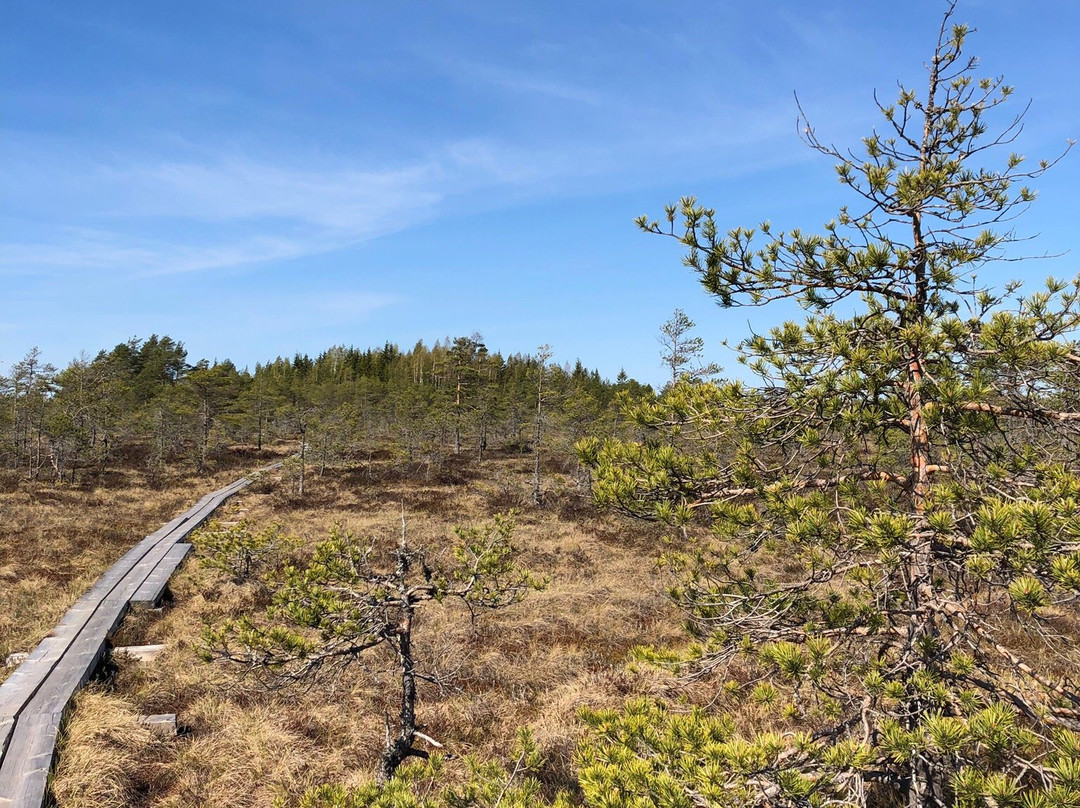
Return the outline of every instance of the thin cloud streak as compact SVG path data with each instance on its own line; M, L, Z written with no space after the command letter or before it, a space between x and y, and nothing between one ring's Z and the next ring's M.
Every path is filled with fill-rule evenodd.
M443 197L437 189L441 167L431 163L384 171L366 171L344 166L321 170L271 165L242 158L204 164L172 162L147 166L137 166L117 171L111 180L132 194L128 207L112 211L112 215L180 217L214 222L267 218L292 220L331 230L369 231L381 229L380 220L393 216L401 207L430 207Z
M654 183L653 178L636 174L633 166L663 163L688 175L733 176L808 158L806 152L763 148L763 142L788 136L793 111L779 106L749 115L736 111L719 117L742 121L737 128L709 116L682 122L677 131L664 129L662 110L636 110L638 125L617 125L613 136L528 146L508 144L493 138L460 139L431 150L428 154L380 171L323 157L278 162L247 156L235 148L227 154L177 159L90 160L64 148L21 148L8 191L20 194L29 221L39 218L69 222L5 244L0 257L0 275L98 270L126 276L166 275L243 267L331 252L422 224L444 214L500 207L559 193L582 194ZM679 161L711 151L718 156L712 167Z
M427 58L434 65L444 70L456 80L469 84L485 84L515 93L540 95L563 101L569 101L594 106L606 106L606 98L600 93L568 82L546 78L493 63L457 58L433 58L428 53Z
M234 243L202 247L180 244L141 242L141 246L125 246L123 234L105 233L97 237L77 233L60 235L47 242L5 244L0 262L0 276L25 274L58 276L72 270L107 270L110 274L133 278L194 272L235 267L314 254L340 248L340 244L332 242L319 245L309 240L292 240L261 236L250 237Z
M378 173L349 167L313 169L261 163L248 159L231 158L201 162L149 162L124 165L70 165L67 171L54 173L49 193L65 200L67 218L90 218L95 226L51 227L29 239L8 240L0 254L0 275L79 269L109 270L135 276L186 273L256 264L329 252L427 220L445 196L440 166L432 162ZM148 220L155 231L189 231L184 237L145 237ZM24 163L25 185L34 174L33 164Z

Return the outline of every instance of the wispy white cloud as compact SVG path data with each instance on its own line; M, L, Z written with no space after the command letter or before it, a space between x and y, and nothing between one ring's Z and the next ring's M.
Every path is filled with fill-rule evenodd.
M293 258L334 250L407 227L427 218L447 196L443 162L456 163L456 156L379 171L366 170L350 165L310 167L232 157L194 161L141 161L86 164L72 159L60 172L48 164L55 154L40 154L24 160L12 187L26 187L31 220L36 209L49 211L48 220L93 221L89 226L48 225L31 236L12 237L18 230L10 226L0 257L0 272L7 274L84 268L142 275L192 272ZM64 200L59 212L53 199Z
M656 182L654 166L661 165L674 175L734 175L807 157L791 136L793 108L780 104L749 110L713 108L674 117L666 107L603 99L556 83L525 87L533 79L496 68L473 67L495 81L522 89L604 104L603 125L551 132L551 137L522 141L490 136L448 138L432 143L427 150L378 169L353 158L320 154L259 155L258 148L201 149L192 143L162 149L160 155L93 154L70 143L6 137L7 196L19 204L4 204L24 221L46 223L35 229L5 227L0 274L63 273L91 270L124 276L187 273L257 265L334 251L421 224L447 212L488 209L553 194L580 193ZM783 138L796 148L777 151L763 144ZM716 155L711 165L702 165L702 154Z
M110 234L96 234L80 229L66 228L56 231L48 240L28 242L7 241L0 252L0 274L14 275L46 270L76 267L96 269L148 266L155 258L157 253L152 249L121 244L118 238Z
M787 30L788 34L808 52L816 54L829 54L835 51L838 44L847 41L858 35L858 31L850 24L850 20L839 11L819 8L809 8L802 10L788 7L779 9L774 12L774 18Z
M113 213L130 216L173 216L214 221L230 221L261 218L293 220L332 230L342 230L360 234L382 230L387 219L395 218L402 207L430 207L443 197L438 189L440 166L431 162L384 170L364 170L346 165L313 168L270 164L245 158L228 158L209 162L165 162L157 164L127 166L103 171L103 180L123 191L127 198Z
M728 170L739 173L791 158L771 156L764 162L742 148L776 132L779 122L761 117L732 132L716 126L691 127L656 138L648 128L628 129L606 142L556 143L527 147L479 137L451 143L424 160L381 171L346 165L338 167L279 164L235 156L201 161L137 161L126 164L84 165L73 162L48 175L47 194L64 200L65 211L49 213L52 223L27 236L10 227L0 254L0 275L91 270L138 276L196 272L254 265L330 252L418 225L448 211L491 208L539 195L593 191L605 182L616 184L640 162L656 162L707 149L742 149L740 159L728 161ZM33 162L28 162L23 187L32 188ZM54 224L65 219L86 222L76 226ZM48 207L48 200L37 200L38 208Z
M552 172L553 160L541 158L534 150L524 155L520 149L511 149L490 139L474 138L454 143L447 147L446 153L450 161L463 176L484 177L495 183L519 185L534 181L542 174Z
M428 52L421 57L456 80L464 83L486 85L517 94L546 96L553 99L594 106L604 105L607 101L604 94L576 83L562 79L525 71L492 62L487 62L460 57L436 56Z
M0 255L0 275L31 274L62 274L73 270L102 271L136 277L201 271L297 257L336 248L333 242L324 242L320 248L314 241L258 235L213 245L199 246L178 242L152 241L114 232L70 228L56 231L49 239L35 242L13 242L5 244Z

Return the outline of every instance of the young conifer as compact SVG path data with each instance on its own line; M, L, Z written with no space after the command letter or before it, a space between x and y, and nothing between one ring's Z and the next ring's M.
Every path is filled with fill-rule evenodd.
M691 654L698 673L725 676L750 661L767 680L750 697L774 708L790 731L738 734L732 725L654 716L593 718L603 741L586 769L596 793L630 793L647 786L622 784L610 760L642 759L656 780L656 761L678 752L655 783L709 805L904 804L911 806L1072 805L1080 798L1080 693L1077 684L1080 560L1080 478L1076 473L1080 354L1069 340L1080 320L1080 285L1051 279L1042 291L1021 297L1016 283L999 292L980 285L976 272L995 259L1012 257L1009 223L1035 196L1023 183L1047 170L1053 160L1032 167L1016 152L992 159L1021 132L1022 113L993 135L992 121L1013 90L999 78L977 78L977 61L962 54L970 29L952 23L955 2L948 5L922 93L902 86L895 104L878 104L884 127L863 139L860 155L827 145L805 121L802 136L812 148L836 160L838 178L858 199L816 234L760 227L722 231L713 212L690 197L666 209L666 224L641 218L642 229L678 240L708 293L726 308L797 299L808 316L742 342L741 357L763 384L679 384L632 414L658 438L646 443L584 442L581 455L594 466L596 498L629 513L683 523L707 513L715 540L669 557L677 582L672 591L699 642ZM643 720L658 727L636 741Z
M244 617L205 629L204 655L207 660L222 659L241 667L268 687L312 682L321 677L334 677L380 651L392 658L399 682L397 715L385 715L385 744L377 773L377 783L386 785L402 763L412 757L429 758L420 741L439 750L443 744L421 732L417 717L418 683L431 678L423 672L414 631L419 612L445 599L460 599L471 609L499 609L520 601L529 589L544 585L517 564L517 552L511 543L515 522L513 513L496 516L484 526L455 528L458 542L453 551L453 563L432 564L424 552L409 546L403 513L400 539L390 553L376 541L362 542L347 531L337 529L316 546L309 563L286 565L275 580L271 605L262 619Z

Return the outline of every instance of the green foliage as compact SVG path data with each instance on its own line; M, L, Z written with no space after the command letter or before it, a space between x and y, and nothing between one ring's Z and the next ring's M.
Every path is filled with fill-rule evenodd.
M529 589L541 590L547 583L518 566L516 562L518 551L511 542L516 524L517 511L511 511L505 514L495 514L491 521L479 526L458 526L453 530L459 541L453 552L457 564L448 572L452 580L444 583L444 592L461 593L465 601L472 606L487 608L500 608L520 601Z
M431 566L424 552L411 549L404 542L388 555L376 540L362 541L349 531L334 527L327 538L316 545L307 563L288 563L269 580L273 600L262 620L242 618L205 631L206 656L224 658L251 668L255 675L269 674L267 681L280 683L317 676L327 669L346 667L359 659L363 652L389 642L396 642L406 617L425 603L455 596L478 608L500 608L520 601L529 588L539 588L543 584L517 565L517 552L511 543L514 525L513 514L498 515L487 525L455 529L461 541L453 550L455 564ZM276 527L259 534L272 540L279 535Z
M257 365L253 372L238 370L231 361L188 363L185 345L167 336L133 339L87 360L78 359L58 373L34 350L12 367L10 377L0 377L0 462L37 477L47 472L64 481L77 472L102 471L122 458L139 454L153 474L160 474L168 464L189 463L201 470L210 467L230 444L251 444L261 450L267 443L305 439L305 467L320 473L345 457L388 448L397 457L437 469L450 454L470 450L480 460L493 448L527 449L533 438L529 420L535 411L537 357L492 353L477 334L427 346L420 341L408 352L390 344L367 350L335 346L314 357L302 354ZM651 396L652 390L629 380L611 384L578 363L570 373L555 364L545 368L546 407L550 429L544 441L556 452L567 453L575 439L616 432L614 398L621 391L636 398Z
M590 730L578 749L579 779L588 805L602 808L692 808L700 805L723 806L826 804L826 800L850 797L848 772L872 760L869 750L855 742L827 749L804 734L762 733L750 738L738 734L732 718L711 716L696 708L685 714L674 714L655 701L641 700L628 703L623 710L583 711L582 718Z
M702 358L704 351L704 340L700 337L690 335L696 324L680 309L676 309L672 317L661 326L658 340L662 346L661 354L662 364L669 369L671 376L671 385L676 384L680 377L685 376L688 381L699 381L718 374L722 368L712 363L705 363Z
M948 786L956 806L987 808L1003 805L1070 806L1080 797L1080 745L1074 732L1057 731L1042 770L1048 776L1040 783L1023 778L1022 771L1002 772L1002 762L1037 749L1042 740L1021 725L1016 712L1003 705L990 705L964 716L947 716L934 711L920 717L911 730L904 730L896 720L882 724L876 746L852 737L827 744L806 733L761 732L748 737L740 734L732 717L709 715L698 709L676 714L656 702L641 700L628 703L622 710L583 711L582 717L589 731L577 750L581 785L587 805L608 808L690 808L701 805L732 806L864 805L861 772L916 759L948 758L959 762Z
M280 525L273 525L254 532L250 525L243 521L227 526L213 519L208 526L195 532L191 538L201 556L201 561L205 566L223 571L237 582L249 580L261 575L265 568L272 568L284 558L285 554L297 548L299 543L297 539L287 536Z

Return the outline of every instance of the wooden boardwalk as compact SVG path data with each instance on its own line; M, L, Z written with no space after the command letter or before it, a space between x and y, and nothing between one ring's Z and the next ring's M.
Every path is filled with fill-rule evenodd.
M192 548L182 541L214 512L224 501L252 482L244 478L202 498L197 504L141 541L120 559L71 608L56 627L0 687L0 808L41 808L45 801L48 777L55 755L56 740L63 714L74 692L87 682L105 653L107 643L132 604L157 605L170 577Z

